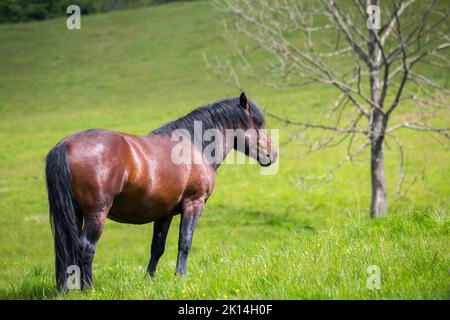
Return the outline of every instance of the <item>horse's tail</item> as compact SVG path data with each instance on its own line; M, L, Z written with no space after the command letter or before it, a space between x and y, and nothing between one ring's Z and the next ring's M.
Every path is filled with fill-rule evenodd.
M67 272L76 271L77 267L69 267L72 266L78 266L80 272L81 270L81 256L82 250L79 226L77 222L77 216L81 216L81 212L73 197L71 185L71 174L68 162L66 145L60 143L53 148L46 157L46 178L48 194L50 219L54 240L55 259L56 281L58 290L63 291L67 291Z

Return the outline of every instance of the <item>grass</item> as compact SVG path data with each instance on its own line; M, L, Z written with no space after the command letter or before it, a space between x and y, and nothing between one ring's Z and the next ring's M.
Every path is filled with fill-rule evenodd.
M249 226L234 225L211 230L210 221L204 221L197 230L195 244L189 263L190 273L186 280L173 276L176 252L173 235L167 253L159 268L157 277L152 281L144 276L146 259L145 248L149 238L144 235L130 235L126 232L115 232L116 241L106 235L99 248L99 255L95 268L97 285L94 292L74 292L63 298L84 299L292 299L379 299L412 299L419 298L432 299L445 297L448 293L445 285L448 275L446 271L448 264L446 248L441 245L448 240L448 225L443 214L436 213L430 214L417 211L406 217L402 216L374 222L349 217L347 223L324 230L317 230L312 227L287 226L280 228L267 221L254 222ZM31 266L27 265L15 267L15 281L6 286L2 298L61 298L54 293L51 266ZM378 265L382 271L380 291L368 290L366 286L366 268L371 265ZM114 257L105 258L107 246L114 246ZM126 253L117 247L115 241L129 248ZM276 239L269 240L257 233L265 233ZM247 234L250 238L240 239L235 234ZM224 233L230 233L229 237L223 239ZM252 241L248 239L261 238Z
M145 276L145 269L148 262L152 225L136 226L107 222L94 262L95 292L73 292L65 296L59 296L54 288L52 239L48 218L43 168L43 159L50 148L63 137L78 130L98 127L142 134L201 105L225 96L237 96L236 92L211 77L202 56L221 57L231 51L222 37L222 27L207 1L197 1L82 17L82 31L67 31L64 19L0 26L0 225L0 299L356 299L449 299L449 199L450 157L448 152L427 136L406 132L401 135L407 151L406 168L410 178L419 177L404 198L395 196L395 181L398 175L397 155L393 147L386 150L389 202L389 212L386 218L374 221L368 218L370 187L367 153L363 155L363 161L344 166L330 184L317 188L304 188L298 176L323 173L346 153L344 147L307 157L299 156L306 148L296 141L281 150L279 174L263 177L256 166L222 166L217 175L215 192L208 203L195 233L186 280L174 277L179 217L174 219L165 253L160 262L156 278L152 281ZM245 78L241 81L249 97L270 111L299 119L312 118L333 100L335 92L329 88L313 87L302 89L269 89ZM378 265L381 271L381 290L369 290L366 286L369 265ZM281 142L287 138L291 129L281 126ZM279 123L269 120L269 127L280 127Z

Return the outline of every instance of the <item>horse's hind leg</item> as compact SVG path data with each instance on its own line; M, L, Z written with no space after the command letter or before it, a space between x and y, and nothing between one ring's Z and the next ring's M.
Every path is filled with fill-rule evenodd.
M109 210L109 206L108 209L104 209L99 212L91 214L85 215L84 224L81 239L83 248L82 255L82 284L83 288L93 288L92 264L94 257L97 242L103 232L104 222Z
M151 247L151 256L150 261L148 267L148 272L151 277L153 277L156 270L157 264L160 258L163 254L165 249L165 245L166 239L170 226L173 215L168 215L170 216L163 217L155 221L154 224L153 237Z

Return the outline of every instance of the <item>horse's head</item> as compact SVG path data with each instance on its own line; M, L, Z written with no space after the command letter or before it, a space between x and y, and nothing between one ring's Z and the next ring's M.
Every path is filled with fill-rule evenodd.
M276 161L278 152L277 153L277 148L272 142L267 134L267 130L264 127L264 119L259 109L252 101L248 100L244 92L242 92L239 99L239 107L243 109L248 119L248 127L240 130L236 137L234 145L235 150L245 153L245 155L252 157L262 166L268 166L272 164Z

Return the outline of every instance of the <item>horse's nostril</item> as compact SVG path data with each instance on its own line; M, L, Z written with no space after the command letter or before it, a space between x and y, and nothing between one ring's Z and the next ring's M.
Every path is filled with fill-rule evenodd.
M266 155L269 159L270 158L270 154L267 153Z

